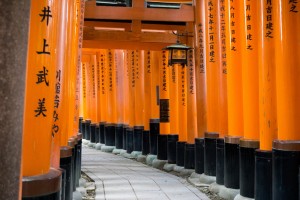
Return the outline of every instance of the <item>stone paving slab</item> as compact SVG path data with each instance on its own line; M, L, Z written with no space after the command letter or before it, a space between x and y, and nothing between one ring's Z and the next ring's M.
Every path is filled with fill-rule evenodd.
M95 181L96 189L96 200L166 200L208 200L208 197L186 181L185 179L148 166L131 159L127 159L121 156L103 152L83 146L82 167L82 171Z

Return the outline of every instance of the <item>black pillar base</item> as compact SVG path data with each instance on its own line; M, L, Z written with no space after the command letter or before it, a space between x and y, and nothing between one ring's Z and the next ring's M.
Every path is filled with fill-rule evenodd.
M161 160L165 160L169 159L167 157L167 147L168 135L166 135L160 134L159 136L158 134L157 145L157 159Z
M96 123L91 123L90 128L91 129L90 136L90 141L91 143L95 143L96 141Z
M195 171L197 174L201 174L204 173L204 138L195 138Z
M224 185L224 139L222 138L217 138L216 143L216 183L220 185Z
M66 181L66 170L65 170L61 168L57 169L60 171L61 171L62 175L61 182L61 187L60 196L61 200L65 200L66 199L65 196L65 189L66 185L65 187Z
M145 130L143 131L142 140L143 140L142 147L142 155L148 155L150 152L150 131Z
M86 121L84 120L83 119L81 123L82 129L81 133L83 134L83 139L86 139Z
M144 127L142 126L134 126L133 139L133 151L137 151L141 152L142 150L142 138Z
M130 153L128 154L132 153L133 149L133 128L128 127L126 130L126 147L127 153Z
M115 146L115 125L113 124L106 124L105 127L105 145L108 146Z
M194 169L195 167L195 146L194 144L190 144L186 143L185 145L184 158L184 168L187 169Z
M55 200L60 200L61 181L62 177L62 172L59 170L52 168L51 168L49 172L46 174L34 176L23 177L22 182L22 199L27 200L44 200L48 199Z
M127 148L127 129L129 126L128 125L124 125L123 128L123 149L126 150Z
M298 179L300 160L300 141L292 141L274 140L273 143L273 160L272 164L273 172L272 176L273 182L273 200L280 200L284 199L293 200L297 200L299 196L299 186Z
M224 156L224 183L225 187L233 189L239 189L239 142L241 137L239 137L225 136Z
M65 169L65 182L64 186L65 200L72 200L73 196L73 185L71 180L72 174L72 148L71 148L67 146L62 146L60 149L60 169L61 167L64 171Z
M176 143L178 142L179 136L176 134L170 134L169 136L168 134L167 140L168 138L167 149L167 153L168 163L171 164L176 164Z
M86 140L90 140L91 128L91 120L87 119L86 122L86 133L85 131Z
M204 141L205 139L204 156L204 174L210 176L216 176L216 140L219 136L219 134L217 133L209 132L205 132L205 136Z
M79 117L79 132L82 133L82 129L83 131L82 126L83 117Z
M272 200L272 151L270 151L256 150L255 155L255 200Z
M178 141L176 144L176 165L179 166L184 167L184 158L185 146L186 142Z
M98 123L96 124L95 133L95 143L100 143L100 127Z
M105 144L105 128L106 122L100 122L99 127L100 131L99 129L100 133L100 142L101 144Z
M68 142L68 146L72 148L72 181L73 191L76 191L76 182L75 184L76 180L76 161L77 153L76 155L77 149L77 140L74 140L76 139L72 137L70 138L69 138Z
M160 122L159 119L150 119L150 154L155 155L157 155L157 137L159 134L160 125L159 122Z
M123 147L123 124L118 124L116 125L115 134L115 143L116 149L122 149Z
M82 135L80 132L77 136L78 143L77 146L78 147L77 152L78 158L77 161L78 159L77 167L78 165L77 170L77 175L76 186L79 187L79 180L81 176L81 168L82 152Z
M240 195L244 197L250 198L254 198L254 187L255 167L255 150L259 148L259 141L253 140L241 139L240 142L240 151L239 155L240 163Z

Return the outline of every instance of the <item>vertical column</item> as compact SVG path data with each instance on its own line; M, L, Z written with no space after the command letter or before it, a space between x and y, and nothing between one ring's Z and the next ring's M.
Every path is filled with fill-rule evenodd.
M258 27L260 35L258 35L259 43L258 47L259 53L259 121L260 150L256 150L255 157L255 199L259 200L268 199L272 199L272 141L277 138L277 116L276 93L276 64L275 49L274 26L274 15L278 15L278 10L274 9L272 1L259 1L259 20L262 24Z
M207 94L207 131L205 134L205 140L204 163L204 175L216 177L216 140L219 136L220 110L220 106L219 102L220 98L220 78L219 71L221 70L219 48L220 43L219 38L219 17L218 15L219 1L215 0L205 0L205 19L206 29L205 33L206 39L206 60Z
M142 154L147 156L150 152L150 128L151 110L151 103L152 95L156 94L152 94L151 85L152 63L151 65L151 52L152 51L148 50L144 52L144 129L142 138Z
M186 68L187 68L187 106L188 110L187 115L187 137L188 135L187 142L188 142L185 147L185 163L184 165L185 169L194 169L195 167L195 153L194 155L195 149L195 137L196 139L198 135L197 126L197 117L196 96L196 91L195 72L195 68L194 51L195 50L191 49L187 51L188 61ZM193 42L189 40L188 44L193 46Z
M243 115L242 76L242 54L241 27L239 24L243 24L240 12L243 8L241 6L240 1L236 0L232 0L230 1L226 1L226 5L228 9L226 13L226 47L227 69L227 91L228 113L228 136L225 136L224 159L224 184L226 188L227 188L235 194L239 194L239 139L243 134Z
M197 88L196 92L197 114L197 119L198 137L195 142L195 172L198 174L202 174L204 171L204 133L207 129L207 112L206 89L206 62L205 39L206 41L205 34L205 26L206 28L205 19L205 0L194 0L193 3L195 7L195 56L195 66L196 88Z
M107 68L108 75L107 78L108 79L107 84L108 95L107 106L108 111L107 112L107 123L105 129L105 145L108 146L107 149L101 148L102 151L110 151L110 152L114 149L115 143L115 133L116 113L116 71L115 58L115 54L114 50L107 50L107 55L108 59L106 64Z
M97 75L97 68L96 55L90 55L90 61L89 65L90 75L90 83L89 87L90 93L90 112L91 116L90 117L91 121L91 125L90 142L89 146L93 147L96 141L96 132L97 114L97 89L96 91L97 85L96 79Z
M242 26L243 28L241 32L242 52L242 64L243 98L244 138L240 140L240 157L239 155L240 163L240 196L250 198L254 198L254 187L255 151L259 146L259 109L258 102L259 104L258 95L259 94L258 87L258 12L258 2L251 0L245 0L241 2L241 10Z
M179 82L178 89L178 113L181 113L178 117L179 125L179 141L177 142L176 149L176 164L179 166L183 167L184 165L184 160L185 146L188 138L187 135L187 68L183 65L178 65L178 72L179 76L178 81Z
M124 119L123 136L123 149L126 150L126 140L127 136L126 134L126 130L129 126L129 117L130 113L129 104L129 65L130 61L129 52L126 50L124 50L124 83L123 81L124 89Z
M55 29L53 20L57 17L51 10L53 9L53 2L42 1L38 2L32 1L31 3L29 35L27 61L26 83L23 132L22 167L23 176L22 195L23 198L33 198L41 196L47 198L60 199L60 192L61 172L50 167L50 163L52 136L52 132L58 130L53 128L52 123L53 123L54 99L55 74L56 70L55 65L55 50L56 43ZM42 188L48 188L48 190L42 190ZM49 187L51 185L54 187Z
M276 43L275 47L276 55L276 65L277 109L278 131L278 140L273 141L273 199L297 199L299 194L298 178L297 177L299 172L300 150L299 139L300 141L299 129L300 131L299 124L300 114L299 109L300 93L299 91L300 81L298 76L300 72L299 65L300 47L298 42L300 38L299 34L300 26L300 3L297 1L273 1L274 5L273 9L280 14L274 15L275 19L274 28L274 36Z
M108 75L106 61L107 63L107 55L105 50L101 50L99 51L100 61L100 71L101 77L100 81L101 85L100 90L101 88L101 102L100 107L101 111L100 128L100 142L101 144L105 144L105 127L107 120L107 100L108 102L107 93L107 82L106 80Z
M159 59L159 89L160 101L159 99L160 113L160 134L158 135L157 142L158 146L157 147L157 158L160 160L167 160L167 135L170 134L170 93L169 72L168 59L167 61L168 56L168 52L164 50L160 52Z
M144 76L144 51L139 50L135 50L135 80L136 84L135 89L135 117L134 134L134 138L133 151L138 152L138 154L140 154L142 150L142 136L144 128Z
M122 149L123 147L123 136L124 116L124 105L125 107L124 100L124 90L124 63L124 54L123 50L115 50L115 54L116 72L116 105L117 119L115 135L115 143L116 149ZM113 151L118 154L118 151Z
M219 102L219 132L221 138L217 139L216 160L216 183L220 185L224 185L224 136L228 134L228 118L227 95L227 73L226 44L226 30L227 28L226 13L228 9L226 1L219 1L219 5L217 9L217 16L218 36L219 44L217 48L219 48L219 54L218 56L220 60L220 68L218 71L218 76L220 77Z
M178 88L179 84L178 80L178 71L181 66L180 64L174 64L169 66L170 84L170 133L172 133L168 135L167 154L168 163L171 164L176 164L176 143L178 142L179 136L179 122L178 117L179 119L178 108L179 108L178 103Z
M128 56L130 60L129 63L129 126L126 131L126 147L127 153L131 153L133 150L133 130L135 123L135 89L136 85L135 70L135 51L131 50L128 50Z
M8 11L0 15L0 20L4 22L8 21L11 23L2 23L1 28L6 31L0 31L0 47L1 45L0 55L2 59L0 66L0 77L1 92L0 96L2 100L0 110L5 123L1 122L2 126L1 131L1 137L0 141L3 146L0 154L1 160L0 174L2 178L0 179L1 191L1 196L6 199L17 199L21 198L21 155L22 135L22 129L23 115L25 80L26 60L27 51L30 7L30 1L18 2L6 0L1 2L0 9ZM14 12L14 16L10 14ZM17 80L19 84L15 84ZM13 79L11 76L13 73Z
M85 64L86 74L86 106L87 112L86 127L86 140L90 142L91 126L92 108L92 97L91 99L92 91L92 82L91 78L92 74L90 64L91 56L89 55L84 55L82 59Z
M150 130L150 154L153 155L157 155L157 136L159 133L160 128L159 117L159 78L158 73L159 75L159 68L158 57L159 52L151 51L151 63L152 67L151 80L151 109Z

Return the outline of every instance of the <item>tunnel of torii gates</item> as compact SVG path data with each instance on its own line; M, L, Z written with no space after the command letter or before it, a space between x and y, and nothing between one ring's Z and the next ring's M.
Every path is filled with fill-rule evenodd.
M143 1L134 0L131 7L96 6L96 1L72 0L33 0L20 3L15 7L22 7L19 15L5 17L7 21L20 20L19 30L7 29L7 37L22 38L21 44L9 47L7 52L13 52L15 48L22 49L24 62L19 62L22 57L10 62L20 63L16 69L22 72L12 77L1 69L1 76L24 81L17 92L6 93L8 99L18 99L19 105L12 108L8 101L4 101L2 106L9 110L19 109L19 113L15 119L2 110L5 119L11 119L1 125L6 132L0 135L12 144L12 150L1 152L1 199L70 199L79 182L81 166L81 147L82 143L108 151L126 150L128 154L151 156L188 169L194 169L200 180L221 185L219 194L226 190L242 197L261 199L291 200L299 198L300 134L300 41L300 4L293 0L203 0L185 1L193 4L181 4L180 9L146 8ZM191 47L186 49L164 49L177 42ZM9 72L15 64L4 66ZM14 3L8 2L9 9L13 9Z

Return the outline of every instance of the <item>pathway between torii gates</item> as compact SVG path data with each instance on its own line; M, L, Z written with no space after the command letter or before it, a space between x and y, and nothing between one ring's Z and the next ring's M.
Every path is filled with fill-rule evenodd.
M208 197L186 181L185 179L148 166L139 162L125 158L121 156L102 152L101 151L89 148L83 145L82 160L82 171L95 181L96 189L96 200L165 200L209 200Z

